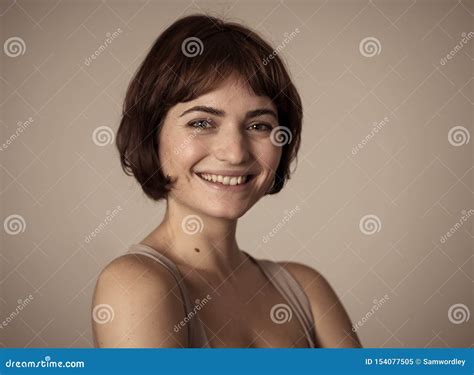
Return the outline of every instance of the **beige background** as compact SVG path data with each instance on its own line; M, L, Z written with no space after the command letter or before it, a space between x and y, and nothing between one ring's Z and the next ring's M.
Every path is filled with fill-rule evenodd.
M183 15L204 11L241 22L257 30L276 47L297 27L300 32L280 51L289 66L304 103L303 141L296 173L280 195L265 198L241 219L238 230L239 245L257 257L304 262L323 272L341 298L354 323L362 319L385 294L389 298L357 331L365 347L472 347L472 294L473 218L461 219L473 206L473 182L472 123L473 84L472 79L473 39L462 44L462 34L472 31L473 1L142 1L1 1L1 143L11 142L1 150L1 229L0 344L9 347L92 347L90 323L91 297L97 274L104 265L138 241L160 222L165 206L147 200L134 180L122 174L115 146L102 134L100 143L93 132L103 125L117 131L122 101L128 81L156 37L168 25ZM372 57L359 45L365 37L375 37L380 43ZM386 116L389 121L356 153L351 152ZM106 34L121 29L118 36L103 50ZM19 51L5 42L15 36L24 42ZM376 215L375 227L360 225L366 215ZM278 226L286 212L300 208L283 226ZM84 60L98 50L100 55L88 65ZM275 229L276 234L265 243L262 237ZM100 228L90 242L84 239L96 228ZM454 233L443 243L441 236L452 229ZM440 60L452 51L456 51L450 60ZM33 299L23 307L30 293Z

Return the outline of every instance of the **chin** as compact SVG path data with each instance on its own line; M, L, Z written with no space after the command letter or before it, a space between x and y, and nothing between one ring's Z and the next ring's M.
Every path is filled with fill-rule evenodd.
M249 207L245 207L239 206L231 207L230 205L226 205L222 204L223 205L217 205L213 207L206 207L201 211L211 217L219 218L231 220L235 220L243 216L247 211Z

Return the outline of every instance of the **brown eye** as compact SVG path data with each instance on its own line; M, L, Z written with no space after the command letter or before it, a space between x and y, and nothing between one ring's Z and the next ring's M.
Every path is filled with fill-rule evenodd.
M258 124L254 124L250 125L250 128L257 130L258 132L265 131L270 131L274 128L271 125L263 123L256 123Z
M202 120L198 120L190 122L188 125L195 128L204 129L210 127L211 125L209 120L204 119Z

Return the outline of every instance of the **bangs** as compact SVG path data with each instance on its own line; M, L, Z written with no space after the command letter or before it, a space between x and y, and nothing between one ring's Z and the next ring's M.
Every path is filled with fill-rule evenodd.
M122 168L126 174L134 175L147 195L154 200L166 198L174 183L161 172L161 163L159 159L159 140L167 112L176 104L193 100L216 89L227 80L235 77L238 83L244 83L255 95L268 97L277 108L279 125L291 133L290 141L282 145L282 155L275 176L274 184L267 194L275 194L279 192L290 177L290 164L296 157L300 144L303 111L300 97L278 53L256 33L243 25L204 15L192 15L177 20L157 38L129 85L123 106L121 122L116 137L116 144L119 151Z
M190 101L215 89L231 77L237 78L239 82L248 85L257 96L268 96L272 100L278 100L277 96L281 93L281 87L285 87L285 83L281 76L277 74L277 64L263 64L265 57L271 55L273 50L269 47L265 48L250 37L236 32L221 31L203 40L194 40L194 50L201 52L195 56L187 56L183 54L174 68L175 82L171 85L170 96L175 100L167 103L174 106L178 102L185 102ZM183 49L187 46L183 43Z

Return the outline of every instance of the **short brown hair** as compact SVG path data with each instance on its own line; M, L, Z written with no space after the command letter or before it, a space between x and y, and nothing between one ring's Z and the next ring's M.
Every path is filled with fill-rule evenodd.
M291 133L291 142L284 142L281 159L276 171L274 184L266 194L274 194L279 192L290 177L290 164L296 157L300 144L302 120L302 107L299 95L290 78L282 61L269 44L254 32L239 24L204 15L192 15L177 20L159 36L129 84L123 106L123 112L116 138L116 144L119 151L122 168L127 175L134 175L147 196L154 200L166 198L171 188L172 181L162 173L158 150L160 134L167 111L178 103L192 100L212 90L232 74L236 73L243 78L257 95L269 97L277 108L280 126L286 127Z

